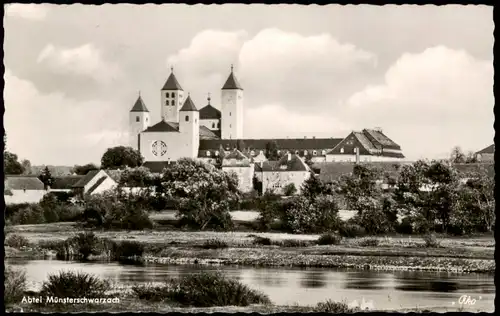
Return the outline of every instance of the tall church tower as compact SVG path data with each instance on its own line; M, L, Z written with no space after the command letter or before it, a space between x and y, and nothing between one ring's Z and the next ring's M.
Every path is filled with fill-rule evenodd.
M231 65L231 72L221 91L221 106L222 110L221 121L221 139L243 139L243 91L233 72L233 65Z
M171 66L171 73L165 83L161 91L161 114L162 120L169 122L179 122L179 110L183 102L183 90L176 78L173 72L173 68Z
M180 118L179 123L179 132L181 133L183 142L179 149L183 152L185 157L195 158L198 157L199 141L200 143L199 134L199 112L192 101L189 94L184 104L180 110L179 113Z
M150 126L150 114L141 97L139 93L138 98L134 105L129 113L129 143L130 147L140 151L140 133L146 129Z

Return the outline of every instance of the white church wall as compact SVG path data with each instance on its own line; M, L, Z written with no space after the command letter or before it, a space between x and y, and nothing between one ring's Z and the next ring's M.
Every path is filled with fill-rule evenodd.
M243 139L243 92L240 90L222 90L221 95L222 110L221 127L221 139Z
M141 134L141 153L146 161L175 161L181 158L189 157L193 158L197 157L192 155L192 151L190 143L189 143L186 135L176 132L150 132ZM156 141L163 141L167 147L167 152L163 155L154 155L152 151L152 144Z

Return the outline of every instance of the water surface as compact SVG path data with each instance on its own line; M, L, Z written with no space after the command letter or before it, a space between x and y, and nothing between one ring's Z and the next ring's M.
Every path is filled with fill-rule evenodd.
M348 303L366 301L367 305L379 309L413 308L417 306L423 308L452 308L458 306L458 300L463 295L467 295L476 300L475 306L466 306L466 310L494 312L494 299L495 293L494 276L490 274L464 274L441 272L398 271L390 272L311 268L306 269L282 268L258 268L227 266L172 266L149 263L141 265L100 262L83 263L72 261L8 259L4 262L12 266L25 268L30 288L37 290L50 273L55 273L61 270L76 270L92 273L122 285L128 286L139 283L153 283L160 282L167 277L177 277L194 273L201 270L208 271L218 270L230 277L239 280L250 287L266 293L274 304L283 305L313 305L328 298L337 301L346 300Z

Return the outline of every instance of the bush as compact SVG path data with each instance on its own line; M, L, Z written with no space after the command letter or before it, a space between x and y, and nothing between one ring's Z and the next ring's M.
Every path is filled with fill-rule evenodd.
M297 188L296 188L294 183L289 183L283 188L283 192L285 196L291 196L297 193Z
M148 284L142 284L140 285L134 285L132 288L133 295L135 295L138 299L152 301L162 301L168 298L168 289L164 286L155 286Z
M39 205L35 204L30 204L20 209L15 213L11 216L10 220L13 225L36 224L41 224L45 223L44 211Z
M379 239L375 238L365 238L361 240L360 240L358 244L363 247L375 247L379 245L380 241Z
M291 198L283 211L284 215L282 219L283 225L290 231L294 233L319 233L336 229L338 227L340 220L338 214L338 206L334 197L333 196L317 195L312 198L307 198L302 196Z
M279 241L279 246L284 247L307 247L312 245L314 243L308 240L287 239L286 239L280 242Z
M211 239L206 241L205 241L203 245L201 247L204 249L218 249L227 248L228 246L228 245L225 241L217 239Z
M68 239L68 242L75 247L77 252L81 259L87 260L90 255L96 255L100 254L102 250L101 247L102 244L100 239L92 232L86 232L84 233L80 233L76 236Z
M29 242L27 238L23 236L15 234L10 234L5 240L4 244L7 246L14 248L19 249L23 247L27 247L29 246Z
M98 277L88 273L71 271L61 271L57 274L49 274L48 281L44 281L42 285L41 295L46 296L78 298L82 297L93 298L100 298L105 297L106 292L110 290L111 286L110 282L104 280L100 280Z
M412 223L411 218L407 217L404 217L401 221L401 223L396 226L396 232L402 234L412 234L413 232L413 227Z
M111 242L111 255L112 259L116 260L125 259L133 257L138 257L142 256L145 250L144 244L136 241L122 241L118 242Z
M347 303L343 302L335 302L329 299L330 300L328 300L324 302L319 302L315 308L314 307L314 312L331 313L336 313L340 314L345 313L350 313L354 312L359 311L359 308L352 308L348 307Z
M271 239L266 237L263 237L258 236L254 237L253 243L257 245L272 245Z
M26 290L26 273L22 270L18 269L14 269L10 266L6 266L4 273L5 278L4 283L4 305L19 303L22 299Z
M425 243L425 247L430 248L436 248L440 246L440 242L439 242L434 234L428 234L423 237Z
M180 279L169 280L167 288L169 299L185 306L205 307L218 306L247 306L251 304L270 304L269 298L265 295L246 286L235 280L229 279L219 273L203 273L185 276Z
M348 238L361 237L365 236L367 234L366 233L365 229L357 224L353 223L344 223L346 224L340 226L339 231L340 236Z
M318 245L338 245L341 243L342 239L343 238L339 236L331 233L328 233L321 235L317 241Z

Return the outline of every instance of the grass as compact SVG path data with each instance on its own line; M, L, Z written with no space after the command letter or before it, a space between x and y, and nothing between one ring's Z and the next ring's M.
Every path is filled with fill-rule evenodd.
M25 271L7 266L4 272L5 277L4 286L5 286L4 293L4 302L6 305L15 303L20 302L23 296L26 289L26 275Z
M25 237L21 235L15 234L9 234L5 240L4 245L10 247L17 249L20 249L24 247L28 247L30 245L29 240Z
M111 289L111 285L109 281L100 279L96 276L87 273L72 271L61 271L56 274L49 274L47 281L43 282L40 294L45 297L48 296L52 296L61 298L70 297L78 298L82 297L93 298L101 298L105 297L106 292Z

